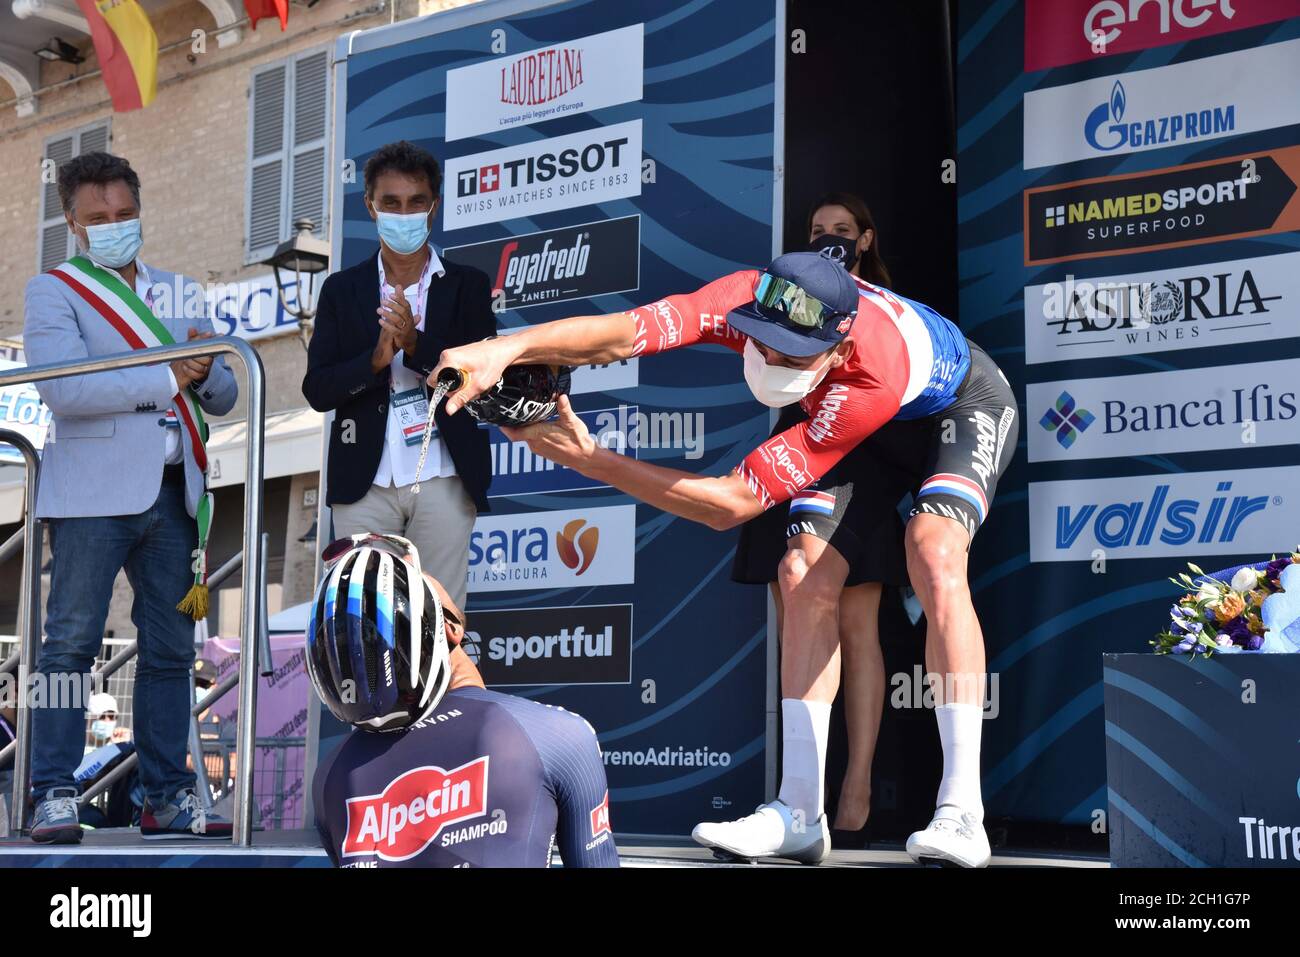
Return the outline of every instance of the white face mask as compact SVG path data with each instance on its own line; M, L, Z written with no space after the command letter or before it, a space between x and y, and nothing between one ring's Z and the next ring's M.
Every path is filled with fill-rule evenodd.
M773 408L785 407L799 401L813 391L829 371L830 357L822 366L805 369L795 369L767 364L752 340L747 340L744 349L744 373L746 381L755 397L760 403Z

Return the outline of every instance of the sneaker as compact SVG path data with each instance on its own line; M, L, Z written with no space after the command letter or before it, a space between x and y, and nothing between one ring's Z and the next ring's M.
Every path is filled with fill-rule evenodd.
M770 857L779 857L809 864L819 864L828 856L831 847L828 827L825 814L821 815L813 825L796 828L795 814L791 808L778 800L758 808L755 813L732 822L705 822L696 826L691 835L698 843L746 860Z
M203 808L192 788L185 788L177 792L176 801L155 810L147 800L141 816L140 830L142 838L154 840L205 838L214 839L230 839L234 830L231 822Z
M37 805L30 833L33 842L45 844L79 844L82 839L82 830L79 822L78 791L75 787L53 788L47 792L46 798Z
M952 805L942 805L936 811L933 819L926 829L909 835L906 845L907 852L915 863L972 868L987 867L991 857L989 841L981 822L975 816Z

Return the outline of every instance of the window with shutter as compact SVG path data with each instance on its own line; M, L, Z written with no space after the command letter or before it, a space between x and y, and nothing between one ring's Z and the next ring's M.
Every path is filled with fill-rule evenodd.
M108 121L102 122L46 140L44 157L55 163L55 176L43 183L38 238L38 271L44 272L65 261L76 253L75 241L66 224L58 194L56 178L58 169L75 156L90 152L105 151L109 148L110 132Z
M258 262L271 254L277 244L291 237L293 221L307 217L315 223L317 236L327 235L328 198L327 161L329 150L329 51L322 48L262 67L253 74L250 110L250 150L247 207L246 263Z

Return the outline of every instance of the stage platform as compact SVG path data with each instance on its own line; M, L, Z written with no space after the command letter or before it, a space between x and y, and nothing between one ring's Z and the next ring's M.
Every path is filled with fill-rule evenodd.
M310 830L256 832L252 849L244 849L218 843L180 840L145 841L135 829L105 829L87 832L80 846L38 846L27 840L0 839L0 868L33 867L246 867L269 868L330 867L329 861ZM623 867L661 868L692 867L698 868L769 867L801 869L803 865L778 860L756 864L718 861L710 851L690 841L658 837L624 837L618 842ZM882 846L878 849L834 851L822 867L915 867L900 846ZM993 867L1109 867L1107 859L1100 857L1066 856L1037 853L1000 852L993 857ZM558 855L553 863L560 866Z

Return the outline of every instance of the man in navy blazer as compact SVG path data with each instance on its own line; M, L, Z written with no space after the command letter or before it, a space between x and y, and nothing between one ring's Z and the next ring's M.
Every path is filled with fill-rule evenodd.
M417 544L424 570L440 581L462 608L466 601L469 541L477 511L486 511L491 468L488 436L468 414L447 415L440 406L435 412L436 429L423 468L416 475L428 406L427 379L444 349L496 335L488 277L481 271L442 260L428 241L430 225L438 210L442 171L432 154L406 141L384 145L371 156L364 167L365 203L381 237L379 253L328 277L322 287L302 391L314 410L335 412L330 435L326 496L338 538L364 532L398 534Z

